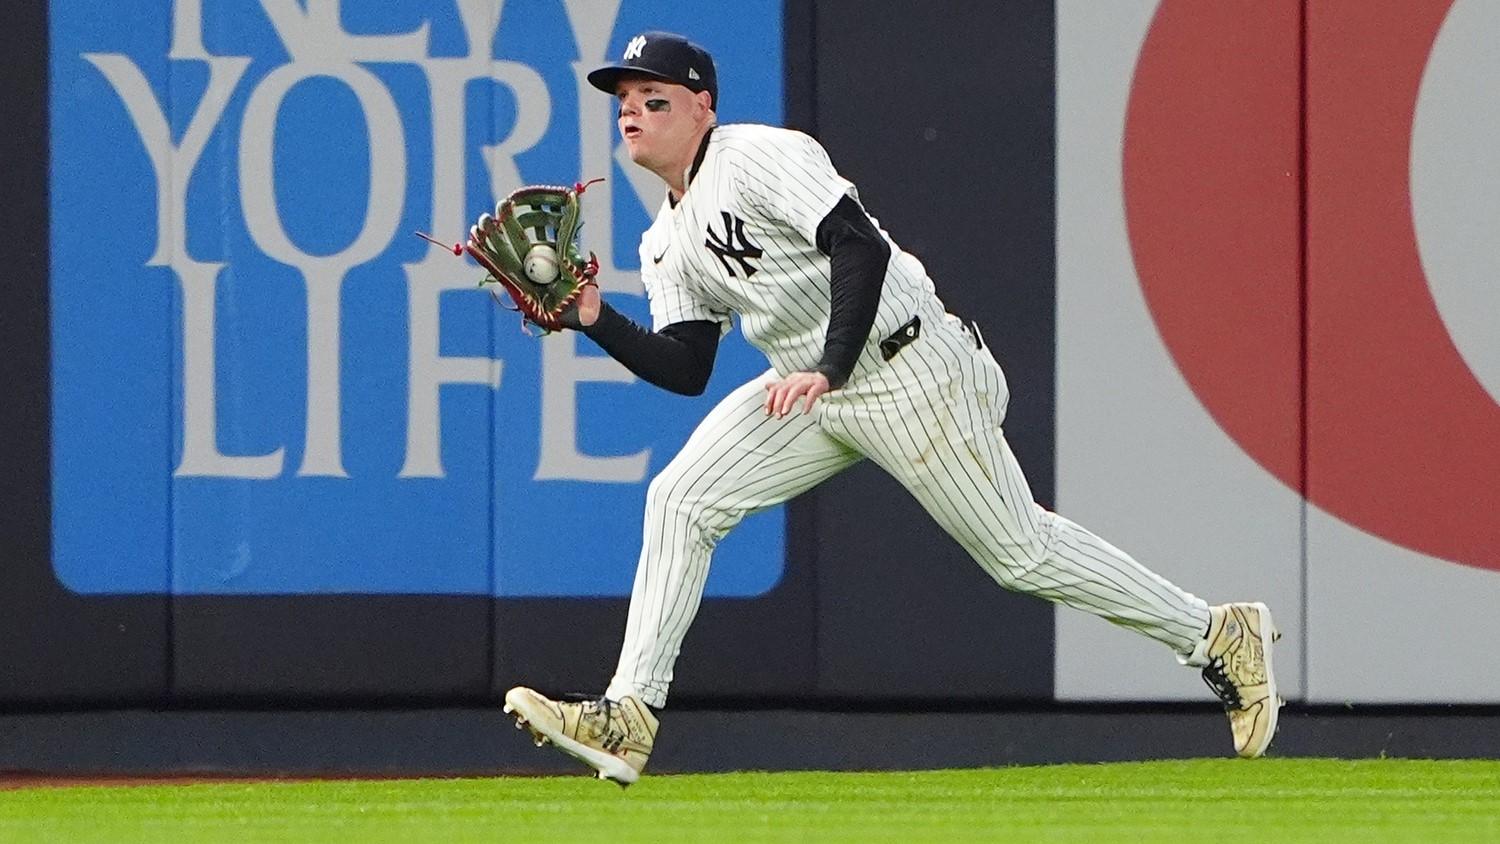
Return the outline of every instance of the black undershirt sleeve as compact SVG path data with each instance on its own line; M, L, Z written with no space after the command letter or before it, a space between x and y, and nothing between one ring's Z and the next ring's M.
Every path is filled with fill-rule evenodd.
M816 233L816 244L819 250L831 258L831 314L823 354L814 370L825 375L835 390L847 382L870 335L878 309L884 279L891 252L888 244L856 201L846 194L820 223Z
M693 396L700 395L705 389L715 361L721 331L719 323L703 320L686 321L670 324L653 333L614 309L606 302L601 302L601 312L595 323L582 331L611 356L643 380L675 393Z
M831 315L822 358L814 370L823 373L835 390L846 383L864 347L874 322L891 249L856 202L846 195L820 223L815 237L819 250L831 257ZM637 376L657 386L682 395L700 395L706 387L716 356L721 330L717 322L700 320L672 323L654 334L603 302L598 321L582 330L599 346Z

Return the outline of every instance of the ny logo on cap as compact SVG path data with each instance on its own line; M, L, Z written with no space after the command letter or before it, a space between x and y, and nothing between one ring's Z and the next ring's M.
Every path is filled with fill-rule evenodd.
M645 37L638 35L627 44L623 57L624 62L640 57L647 42Z

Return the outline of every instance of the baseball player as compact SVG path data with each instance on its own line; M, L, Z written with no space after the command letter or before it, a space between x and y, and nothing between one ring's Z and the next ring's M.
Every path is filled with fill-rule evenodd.
M855 187L835 170L822 146L804 133L762 125L716 125L716 67L705 50L677 35L649 31L630 40L619 63L591 72L589 82L618 99L618 128L633 162L663 179L667 195L640 245L641 278L649 298L654 331L616 312L589 285L569 321L642 379L677 393L700 395L709 377L720 338L737 312L748 341L767 355L772 368L722 399L648 488L642 545L618 668L601 698L560 703L522 686L507 692L505 708L542 743L550 742L622 785L634 783L648 760L683 638L698 609L715 544L748 514L784 502L866 457L894 476L1001 586L1091 613L1160 641L1202 674L1226 706L1238 755L1259 757L1272 740L1281 703L1272 671L1273 622L1260 602L1212 606L1163 579L1096 535L1037 504L1001 430L1009 397L1005 377L975 326L947 313L920 261L898 247L861 205Z

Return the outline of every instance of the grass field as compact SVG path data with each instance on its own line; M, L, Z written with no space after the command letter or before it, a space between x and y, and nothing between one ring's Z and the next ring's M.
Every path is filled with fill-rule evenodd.
M1228 759L897 773L752 773L647 777L629 790L583 777L215 783L172 785L42 787L0 791L0 841L9 842L381 842L407 841L458 842L791 841L1237 841L1251 842L1314 841L1500 841L1500 762L1391 760L1232 760Z

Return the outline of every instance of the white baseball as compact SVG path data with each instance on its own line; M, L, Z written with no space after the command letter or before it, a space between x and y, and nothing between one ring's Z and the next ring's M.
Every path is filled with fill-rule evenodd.
M551 246L544 244L536 244L529 249L524 259L524 269L528 277L538 284L549 284L556 280L559 274L558 258L555 250Z

